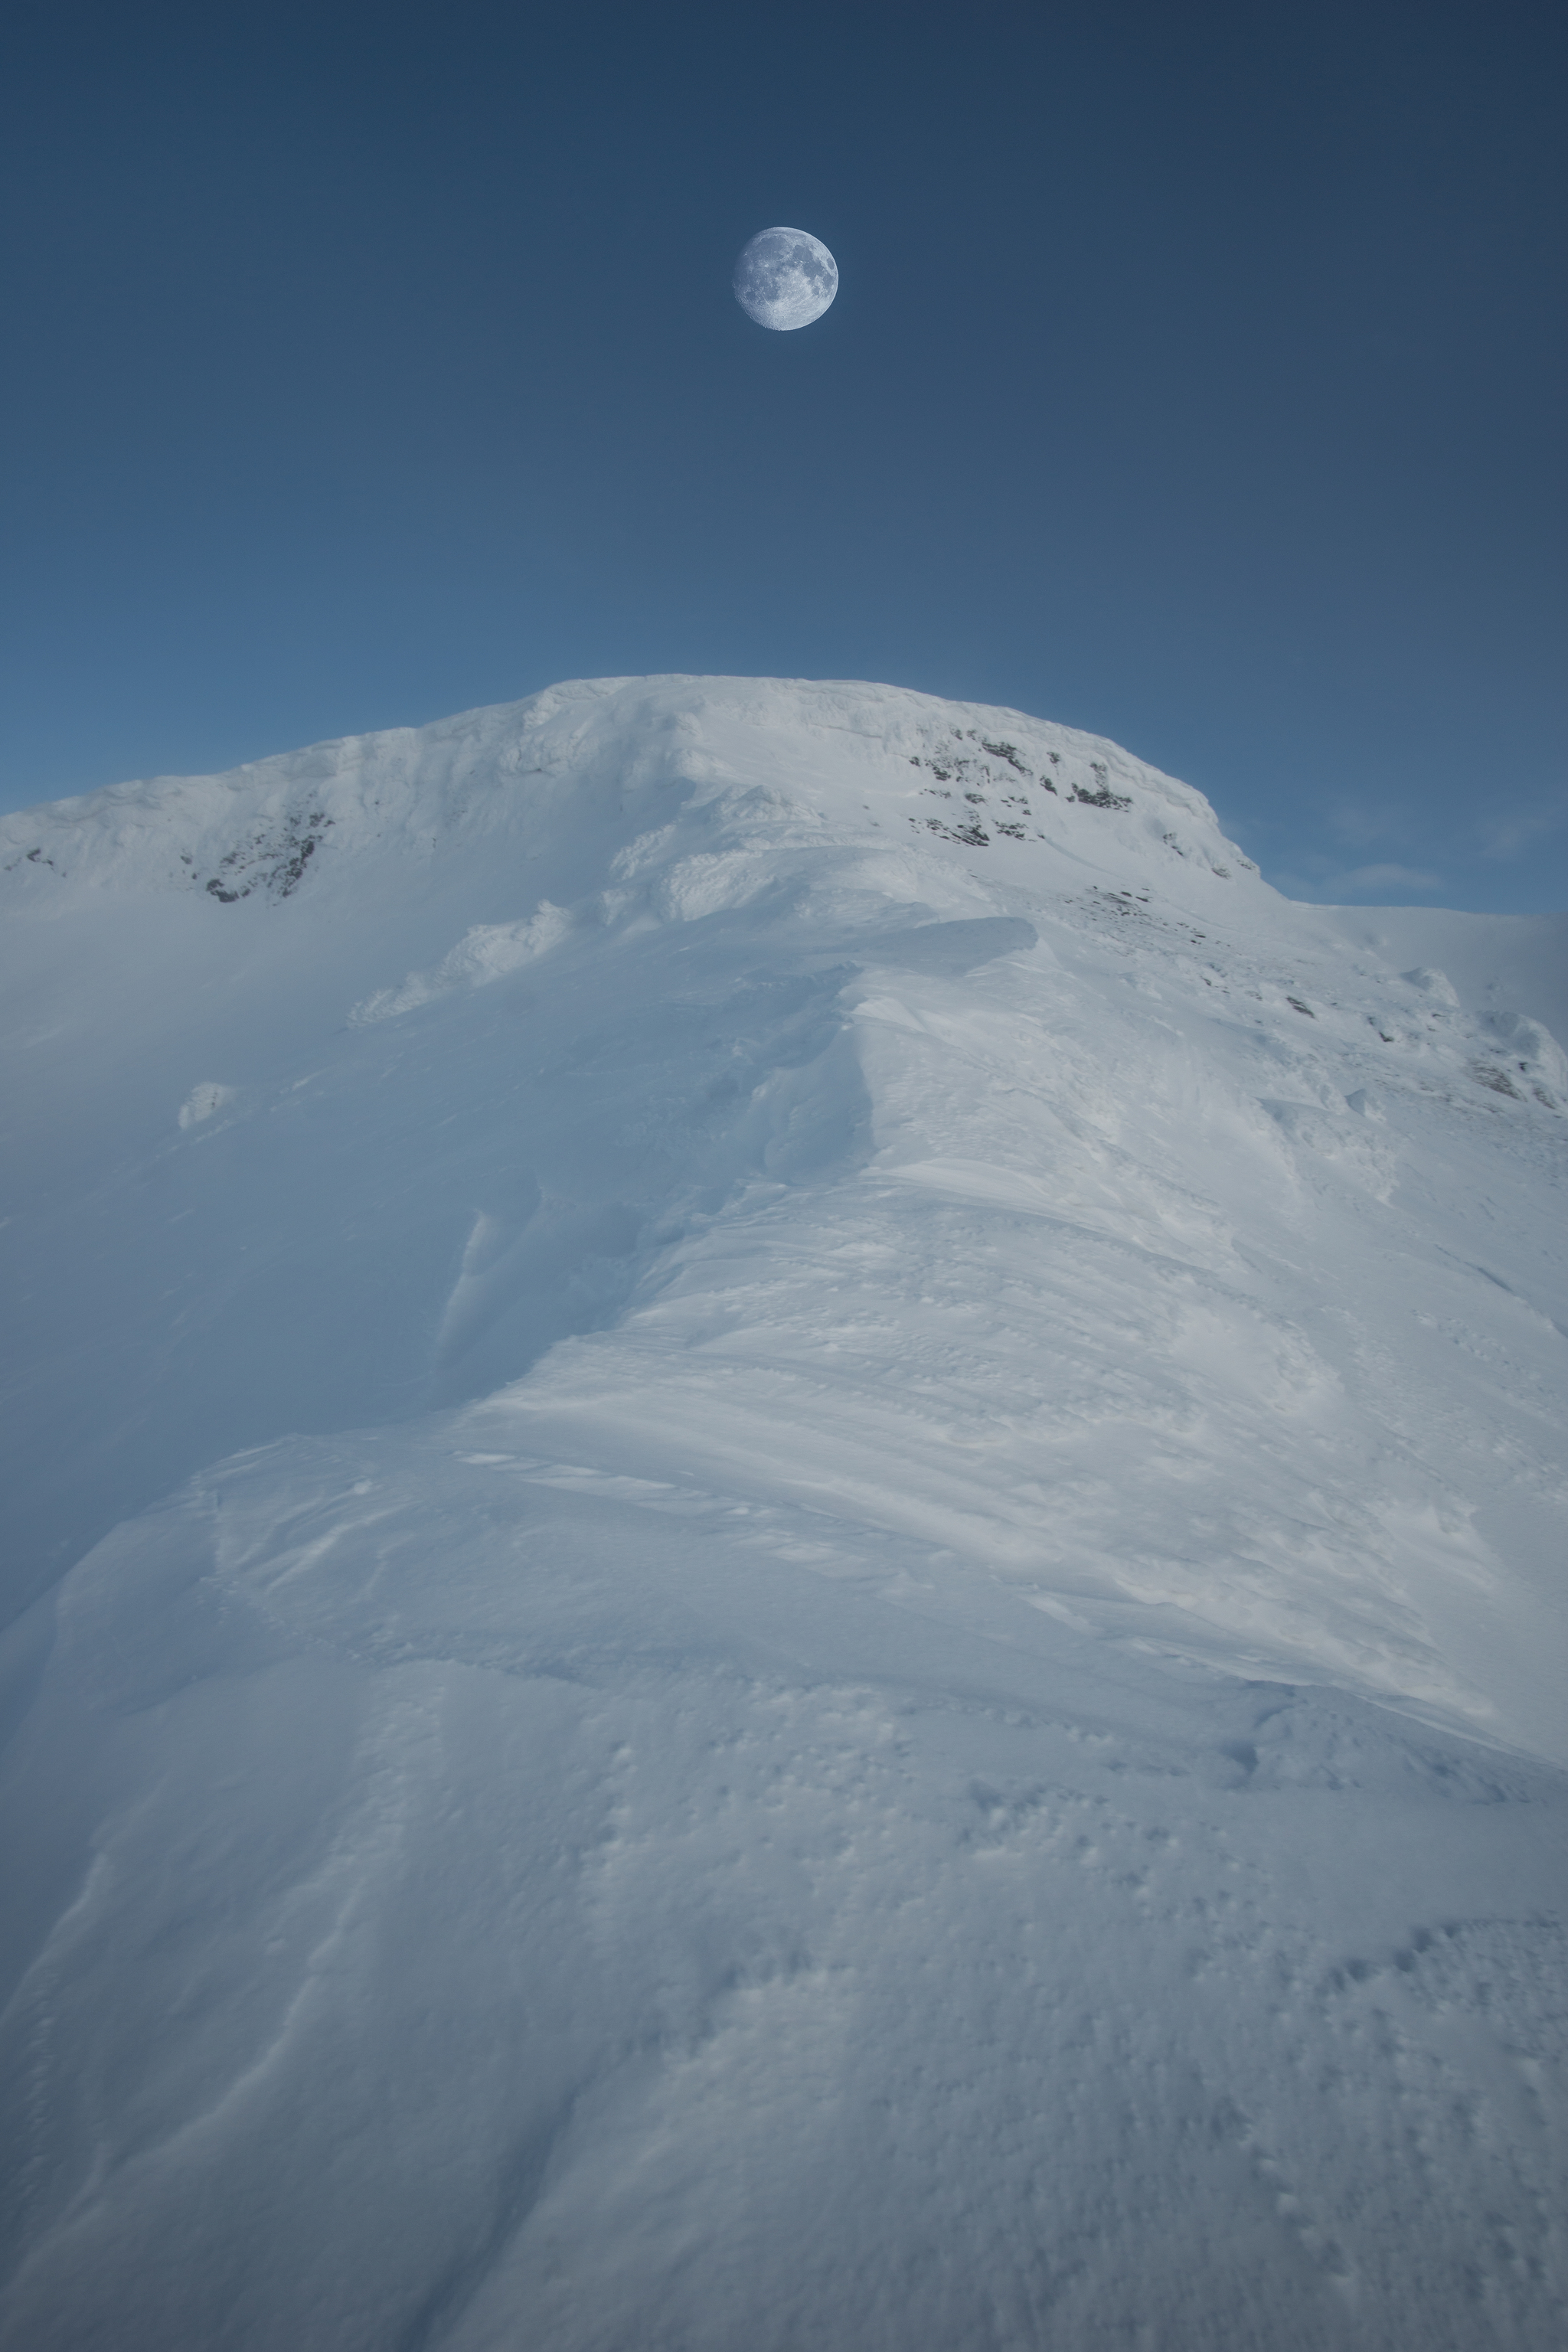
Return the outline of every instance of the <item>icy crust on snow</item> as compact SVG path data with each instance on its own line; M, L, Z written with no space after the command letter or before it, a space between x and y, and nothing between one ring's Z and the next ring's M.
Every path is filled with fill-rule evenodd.
M1068 730L879 688L657 679L563 687L523 706L13 819L5 872L6 1612L0 1648L0 2058L7 2108L0 2341L33 2351L550 2345L554 2352L879 2351L1559 2347L1568 2331L1563 1764L1568 925L1287 904L1240 863L1197 794Z

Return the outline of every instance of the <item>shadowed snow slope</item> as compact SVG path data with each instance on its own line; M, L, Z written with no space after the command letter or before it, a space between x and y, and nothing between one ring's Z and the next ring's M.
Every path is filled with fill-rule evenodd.
M330 744L216 778L159 780L0 820L6 1015L3 2042L2 2341L28 2352L921 2352L1552 2347L1568 2340L1565 1441L1568 928L1563 920L1303 908L1268 889L1193 791L1073 730L874 686L679 679L584 683L431 727Z

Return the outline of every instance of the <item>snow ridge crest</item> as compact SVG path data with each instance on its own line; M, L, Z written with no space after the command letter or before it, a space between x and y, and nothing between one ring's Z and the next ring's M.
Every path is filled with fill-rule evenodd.
M1222 834L1205 797L1100 738L1012 712L862 683L674 677L579 681L433 723L326 742L205 777L156 777L0 818L0 893L26 902L57 900L63 883L119 890L193 891L221 906L282 900L374 854L426 861L482 840L531 856L565 826L599 833L608 857L630 849L650 824L723 800L731 835L755 827L773 838L786 819L825 839L879 832L1011 863L1019 848L1047 846L1102 862L1138 843L1162 851L1162 863L1225 880L1254 870Z

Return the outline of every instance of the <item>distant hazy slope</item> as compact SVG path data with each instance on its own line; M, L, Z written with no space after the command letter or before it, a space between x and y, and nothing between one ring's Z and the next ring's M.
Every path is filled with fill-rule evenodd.
M1559 2346L1567 2318L1563 1931L1568 1078L1563 922L1296 908L1262 885L1193 791L1071 730L869 685L612 680L205 778L133 786L4 821L7 1612L4 2060L15 2134L3 2315L16 2346L753 2347Z

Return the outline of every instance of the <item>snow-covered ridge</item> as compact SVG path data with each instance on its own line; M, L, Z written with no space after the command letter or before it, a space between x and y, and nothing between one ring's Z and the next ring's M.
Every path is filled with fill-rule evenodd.
M1099 738L1023 716L873 685L678 678L584 681L425 727L339 740L212 776L132 782L0 818L0 877L28 892L69 879L110 887L195 889L226 905L253 895L285 898L347 856L382 849L425 858L483 838L529 853L563 816L580 828L591 805L601 822L668 813L668 800L700 808L763 784L772 823L902 824L977 848L1045 840L1070 846L1095 814L1130 812L1135 831L1212 871L1247 871L1247 861L1223 838L1204 797Z
M416 889L421 869L449 875L475 856L541 886L523 913L468 925L425 967L383 975L347 1012L356 1024L374 1024L522 969L576 932L622 931L645 920L699 920L830 875L840 892L857 877L885 921L912 904L954 911L1024 904L1041 887L1151 936L1173 924L1198 948L1247 904L1279 902L1222 831L1206 799L1106 740L1006 710L859 683L671 677L577 681L429 725L326 742L216 775L133 782L0 818L0 904L58 913L74 892L195 894L220 908L273 904L302 893L338 910L367 893ZM1432 983L1394 970L1331 1007L1425 1065L1436 1058L1453 1082L1557 1110L1568 1098L1568 1065L1542 1020L1489 983L1465 1009L1440 971ZM1313 984L1287 950L1275 959L1274 993L1303 1014L1320 1015L1290 991Z
M1568 921L1292 907L1240 861L1198 793L1070 730L877 687L676 678L595 682L215 777L131 786L5 821L0 934L0 2347L26 2352L296 2351L1018 2352L1557 2350L1568 2336Z
M1179 1119L1156 1147L1157 1107L1189 1063L1197 1102L1221 1103L1264 1192L1337 1181L1388 1202L1404 1181L1393 1106L1430 1106L1463 1131L1509 1124L1538 1153L1561 1148L1568 1068L1550 1023L1566 1009L1561 925L1289 908L1226 842L1204 798L1102 740L1026 717L870 685L675 678L580 682L430 726L322 745L220 776L130 785L7 820L16 847L2 876L20 1014L11 1032L18 1174L88 1114L79 1072L101 1049L142 1150L174 1132L205 1161L232 1143L263 1164L324 1083L316 1065L355 1066L334 1039L359 1032L405 1058L474 1022L506 1024L519 1048L620 1055L653 1020L636 1083L646 1132L666 1133L691 1079L659 1001L703 969L719 1003L751 1002L754 962L778 973L788 1013L753 1031L673 1153L635 1171L592 1124L565 1150L581 1087L534 1083L523 1129L491 1117L486 1158L516 1158L514 1175L447 1171L413 1108L424 1087L400 1081L413 1139L399 1146L428 1232L379 1312L401 1335L311 1409L331 1423L379 1418L386 1365L425 1402L527 1367L542 1341L619 1315L707 1202L718 1209L784 1173L947 1160L889 1144L898 1123L876 1078L887 1025L872 975L923 972L942 990L1004 958L1019 1003L1037 985L1049 1058L1004 1091L1047 1119L1034 1155L984 1169L973 1135L952 1148L959 1191L1051 1213L1100 1192L1106 1149L1147 1169L1097 1226L1193 1239L1166 1172L1194 1144ZM233 1378L220 1371L170 1454L128 1437L126 1460L181 1475L215 1451L290 1426L300 1384L279 1335L245 1347L247 1412L224 1407ZM1086 1073L1063 1091L1070 971L1093 971L1104 1045L1082 1045ZM265 1218L280 1273L298 1251L288 1150ZM78 1091L67 1118L25 1113L30 1091L55 1076ZM1419 949L1436 924L1462 988ZM431 1112L437 1134L477 1117L470 1104ZM352 1123L333 1152L345 1172L360 1166ZM28 1376L41 1412L51 1387L37 1362ZM96 1410L108 1430L123 1422L106 1394ZM132 1075L171 1063L155 1088Z

